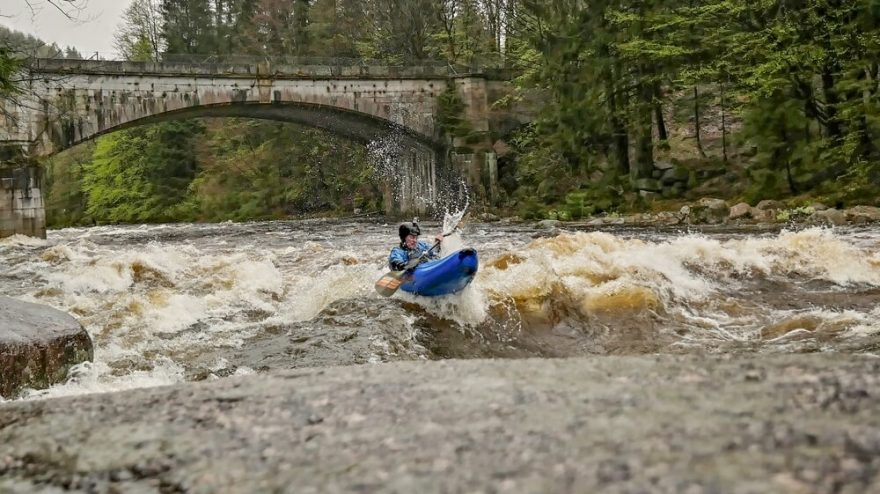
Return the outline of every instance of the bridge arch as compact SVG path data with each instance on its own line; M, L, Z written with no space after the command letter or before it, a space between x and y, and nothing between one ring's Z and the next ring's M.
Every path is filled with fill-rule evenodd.
M261 103L257 102L234 102L195 105L179 109L149 114L111 126L101 125L101 130L90 134L84 131L83 115L61 116L55 123L47 123L46 137L51 144L43 149L49 149L49 154L71 147L96 137L120 130L169 121L196 118L246 118L287 122L324 130L349 139L366 144L394 135L411 147L419 147L426 151L441 153L445 151L445 143L438 139L425 135L392 121L354 110L306 102Z
M203 64L45 59L32 61L23 77L29 84L20 101L0 101L6 120L0 119L0 148L19 148L26 157L46 156L105 133L164 120L201 117L245 117L293 122L326 130L366 143L394 135L397 157L409 171L390 183L385 202L389 213L423 213L449 178L463 179L475 191L493 190L480 182L487 176L494 180L489 156L492 151L490 93L496 94L504 76L493 79L482 73L457 74L443 66L397 67L366 64L335 65ZM464 117L472 130L465 147L444 135L436 125L441 97L451 86L464 103ZM4 153L0 153L0 192L12 197L25 181L27 190L40 187L38 177L28 181L3 178ZM21 208L31 207L42 215L42 202L30 206L12 205L12 213L0 210L0 222L9 223ZM0 226L0 237L18 232L17 227ZM461 154L447 153L448 143Z

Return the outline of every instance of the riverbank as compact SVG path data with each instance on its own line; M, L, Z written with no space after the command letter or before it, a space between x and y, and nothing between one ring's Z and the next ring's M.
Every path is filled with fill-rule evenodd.
M604 214L576 220L551 214L549 218L537 221L537 225L544 228L565 225L573 227L583 227L609 225L656 226L703 225L731 225L735 226L800 224L822 226L835 226L869 224L880 222L880 207L858 205L843 209L833 208L820 203L815 203L808 206L791 208L778 201L762 201L753 206L743 202L730 205L722 199L704 198L696 202L682 205L676 209L626 214ZM527 220L517 216L502 216L492 213L480 213L475 216L479 221L490 222L520 223Z

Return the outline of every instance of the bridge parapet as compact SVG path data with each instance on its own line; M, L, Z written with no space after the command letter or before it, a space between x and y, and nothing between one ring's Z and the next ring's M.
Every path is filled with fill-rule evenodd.
M444 65L401 66L373 63L342 63L334 64L300 63L274 63L270 61L256 61L245 63L233 60L227 61L207 61L196 63L170 61L154 62L78 60L61 59L34 59L28 66L31 74L49 74L53 76L74 75L85 75L128 76L147 75L155 77L167 76L217 76L234 78L272 77L278 79L340 79L344 78L389 79L446 79L457 74L451 67ZM467 71L465 75L479 75Z

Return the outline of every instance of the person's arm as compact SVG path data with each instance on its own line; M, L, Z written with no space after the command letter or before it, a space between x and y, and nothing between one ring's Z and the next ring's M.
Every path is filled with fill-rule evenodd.
M440 257L439 252L439 244L436 248L432 245L429 245L425 242L420 242L421 246L424 253L423 259L428 260L438 259Z
M400 247L392 249L389 258L389 263L390 269L397 271L401 271L406 269L406 265L408 261L408 257Z

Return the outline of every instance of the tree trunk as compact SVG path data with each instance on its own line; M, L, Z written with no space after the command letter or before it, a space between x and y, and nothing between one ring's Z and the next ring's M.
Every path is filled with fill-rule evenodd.
M629 141L626 126L619 115L619 104L615 86L614 69L608 71L607 81L606 81L610 113L611 117L612 136L614 151L614 161L616 162L618 175L627 175L630 173L629 150Z
M645 82L641 82L639 90L639 101L636 125L636 137L637 141L635 150L636 156L636 178L650 178L654 168L653 149L653 98L654 92L653 85ZM642 77L647 78L646 71L642 70Z
M788 184L791 192L794 196L799 192L793 178L791 168L791 162L790 158L786 158L786 172Z
M700 110L698 89L695 85L693 89L694 97L694 124L696 144L700 157L705 159L707 157L702 145L701 138Z
M834 68L829 62L823 65L821 77L825 102L825 106L824 117L821 121L825 127L829 138L836 143L840 143L843 139L841 125L838 116L838 106L840 102L835 86L835 81L833 73Z
M656 83L654 87L654 113L658 131L658 139L663 142L668 141L668 134L663 115L662 108L662 99L663 101L662 89L659 83Z
M792 172L791 161L791 152L789 149L785 149L785 168L787 181L791 194L794 195L798 193L798 189L795 183ZM788 142L788 137L786 128L784 122L781 131L782 142Z
M721 109L721 119L722 141L722 150L723 162L728 165L728 156L726 147L727 145L726 113L725 86L723 80L720 85Z

